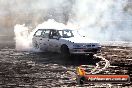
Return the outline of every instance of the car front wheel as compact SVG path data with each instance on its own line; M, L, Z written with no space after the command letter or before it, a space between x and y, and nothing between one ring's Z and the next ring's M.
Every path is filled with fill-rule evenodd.
M61 48L61 54L62 58L66 58L66 59L70 58L70 54L68 46L64 45L62 45Z

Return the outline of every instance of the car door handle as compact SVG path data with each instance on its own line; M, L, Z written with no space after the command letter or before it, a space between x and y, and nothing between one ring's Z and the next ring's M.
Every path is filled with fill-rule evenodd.
M42 40L41 38L40 40Z

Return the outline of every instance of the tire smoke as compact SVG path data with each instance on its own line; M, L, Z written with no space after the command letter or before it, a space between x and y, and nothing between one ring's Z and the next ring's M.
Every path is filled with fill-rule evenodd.
M132 11L132 5L129 3L132 3L128 0L81 0L60 0L62 1L54 0L52 1L53 5L52 5L50 0L39 0L38 2L34 1L31 2L31 4L26 4L25 5L26 8L28 8L27 5L30 7L28 10L31 12L34 10L38 12L36 15L36 18L42 18L38 21L39 20L32 20L31 24L32 23L36 23L35 28L31 28L31 29L25 24L26 26L18 24L14 27L15 36L16 42L16 48L20 50L31 50L32 48L32 41L33 31L38 29L39 28L66 28L70 26L71 27L74 29L76 28L80 30L79 31L89 37L89 38L103 42L104 41L123 41L127 42L132 41L131 37L132 37ZM32 16L34 17L30 19L35 19L35 16ZM50 19L54 19L54 21L52 20L47 20ZM77 25L76 27L73 25ZM25 8L24 7L20 7L23 8ZM43 13L40 12L43 11ZM32 13L29 14L31 14L33 15Z

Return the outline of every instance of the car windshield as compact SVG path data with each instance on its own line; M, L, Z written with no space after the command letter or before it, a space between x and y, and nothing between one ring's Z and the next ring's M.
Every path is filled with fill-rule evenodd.
M59 34L61 38L67 38L74 37L73 31L71 30L59 30Z

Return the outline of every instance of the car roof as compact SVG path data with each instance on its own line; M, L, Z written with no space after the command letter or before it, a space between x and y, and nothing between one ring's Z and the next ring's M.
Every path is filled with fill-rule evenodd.
M66 30L73 31L70 29L37 29L40 30L60 30L61 31Z

